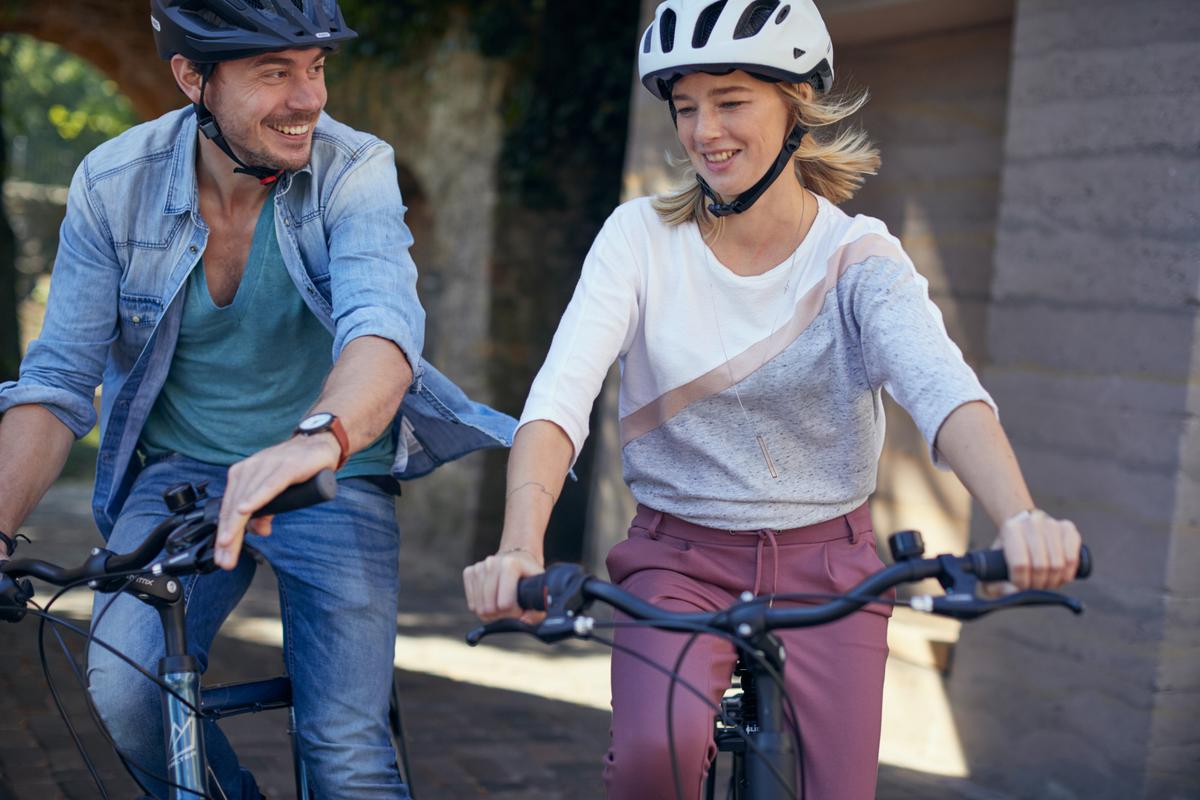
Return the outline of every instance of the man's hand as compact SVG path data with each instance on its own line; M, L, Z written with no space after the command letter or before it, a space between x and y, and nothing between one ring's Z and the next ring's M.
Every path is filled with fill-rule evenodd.
M337 440L331 432L309 436L298 436L260 452L230 467L220 512L214 558L218 566L230 571L237 566L247 526L254 533L265 536L271 533L271 516L251 520L250 516L292 485L308 479L324 468L337 469L341 452Z

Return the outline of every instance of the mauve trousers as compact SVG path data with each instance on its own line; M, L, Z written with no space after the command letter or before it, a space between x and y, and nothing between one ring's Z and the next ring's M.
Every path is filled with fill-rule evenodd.
M611 579L633 594L664 608L682 611L709 611L729 606L743 593L844 593L881 567L867 505L825 523L783 531L726 531L704 528L640 505L627 539L614 547L606 560ZM877 604L828 625L776 631L788 652L783 677L800 722L805 800L870 800L875 794L889 607ZM669 678L617 648L612 657L613 722L611 748L606 758L604 777L611 800L672 800L676 797L667 737L666 702ZM686 689L676 685L672 724L683 799L700 798L704 779L717 751L713 739L713 710ZM735 648L724 639L701 635L689 650L680 674L716 705L729 685L736 658ZM670 670L690 635L637 627L618 627L614 640Z

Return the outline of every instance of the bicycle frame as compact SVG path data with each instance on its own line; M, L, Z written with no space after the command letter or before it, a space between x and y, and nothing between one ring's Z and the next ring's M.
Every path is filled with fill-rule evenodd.
M160 523L134 552L120 555L96 547L84 564L69 570L44 561L22 559L0 562L0 619L18 622L34 592L26 576L35 576L60 587L87 583L96 591L118 591L130 594L157 610L163 632L165 652L158 665L162 704L166 766L170 800L192 800L211 797L215 787L207 762L201 721L252 711L289 707L298 798L308 799L311 793L295 734L295 717L291 705L291 681L286 677L201 691L199 662L188 653L181 575L214 570L211 557L218 504L202 505L199 501L206 499L204 488L181 483L163 494L172 516ZM333 471L325 470L308 480L289 488L255 515L280 513L330 499L337 493ZM399 731L399 708L392 711L396 723L393 739ZM402 776L407 774L407 755L403 755ZM117 583L122 575L130 575L123 583Z
M731 779L733 800L772 800L797 798L798 760L784 714L784 696L766 668L755 660L742 658L733 674L739 675L742 691L739 708L731 714L722 701L722 713L740 724L754 742L755 747L748 747L740 734L727 729L725 736L713 736L719 752L733 753ZM704 785L706 800L716 800L716 766L714 762ZM771 643L757 652L764 658L769 651L780 652L783 644L771 634L766 634Z

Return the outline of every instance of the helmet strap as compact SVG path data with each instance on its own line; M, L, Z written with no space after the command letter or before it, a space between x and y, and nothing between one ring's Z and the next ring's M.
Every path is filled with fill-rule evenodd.
M702 191L712 202L708 207L709 212L718 217L742 213L749 209L754 203L771 185L789 164L793 155L798 148L807 130L801 123L797 122L787 137L779 153L771 167L756 183L729 203L723 202L702 177L697 174L697 181Z
M207 84L215 68L216 64L201 64L202 81L199 100L194 104L198 127L202 134L211 141L233 161L238 165L233 172L237 174L244 174L254 177L264 186L271 186L284 174L284 170L275 170L267 167L247 165L236 155L224 137L214 116L204 103L204 96Z

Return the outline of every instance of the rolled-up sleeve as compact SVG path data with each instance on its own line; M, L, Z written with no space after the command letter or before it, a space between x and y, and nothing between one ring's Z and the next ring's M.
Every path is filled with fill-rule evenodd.
M374 139L337 179L328 202L326 221L329 239L331 290L335 330L333 356L335 361L347 343L361 336L377 336L394 342L406 356L414 373L414 382L420 379L425 316L416 291L417 270L409 251L414 240L404 220L405 210L399 190L392 148Z
M18 380L0 384L0 414L17 405L36 404L44 406L78 437L84 436L96 423L94 394L103 377L108 352L117 335L118 292L121 271L105 216L88 191L87 160L78 168L71 185L52 276L48 302L41 335L29 345L21 366Z

